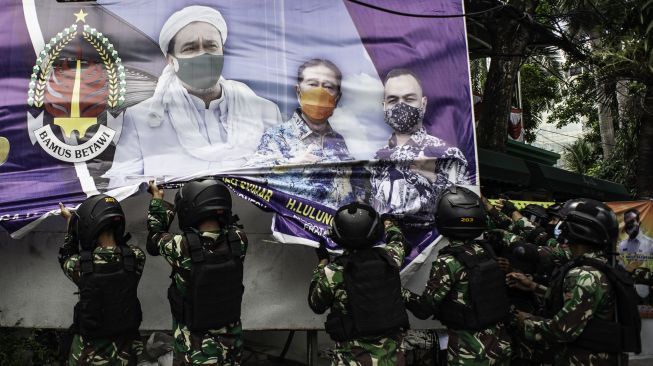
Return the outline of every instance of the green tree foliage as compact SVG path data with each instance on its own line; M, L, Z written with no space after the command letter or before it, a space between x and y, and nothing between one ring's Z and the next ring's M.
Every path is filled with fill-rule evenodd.
M0 365L5 366L53 365L57 364L59 335L56 331L47 329L7 328L0 328Z
M565 146L564 147L564 151L562 157L563 166L568 170L581 174L587 174L590 169L593 165L595 153L594 152L594 146L585 139L579 139L574 142Z
M583 139L599 147L599 136L594 107L598 101L610 107L615 129L613 152L606 160L598 158L588 174L622 183L636 195L645 196L653 194L653 176L650 167L653 163L653 89L653 68L650 63L653 28L653 0L622 0L618 1L596 0L592 1L561 1L561 9L569 12L567 20L569 34L580 46L592 51L589 58L582 61L588 73L572 81L571 85L563 91L563 101L552 116L559 125L576 121L577 116L582 116L589 131ZM615 86L626 84L627 88L620 90ZM593 87L593 83L605 88Z
M561 83L560 94L556 105L550 108L551 113L548 121L556 124L557 129L569 124L582 123L587 126L598 125L598 110L595 102L594 87L595 83L593 75L589 72L585 72L570 79L569 81ZM570 67L569 64L566 68L568 73L572 68L578 72L582 72L581 67Z
M542 113L552 108L554 104L560 100L560 80L548 71L541 65L537 63L525 63L520 70L521 82L523 121L526 142L533 142L536 137L535 132L538 126L542 121Z
M610 159L601 159L597 157L593 166L589 169L588 174L589 175L623 184L633 195L638 196L640 191L637 183L638 172L638 168L640 164L639 157L640 134L641 128L641 116L645 107L643 104L643 98L644 88L642 84L633 82L629 84L627 92L629 97L624 108L624 112L619 116L619 123L621 127L616 130L616 139L613 153ZM584 140L599 147L600 141L597 123L592 128L591 132L585 135Z

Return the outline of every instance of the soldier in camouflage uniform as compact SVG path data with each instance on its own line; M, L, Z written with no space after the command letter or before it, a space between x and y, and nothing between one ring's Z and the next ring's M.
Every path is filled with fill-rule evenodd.
M468 211L464 206L451 208L445 203L463 201L467 203L481 200L473 192L456 186L457 192L450 188L445 191L438 205L438 231L449 240L449 245L443 249L433 263L428 282L421 296L413 295L409 303L409 308L418 318L425 318L432 313L445 324L449 320L442 312L444 303L453 303L460 307L471 307L472 300L469 288L469 269L452 253L459 252L471 257L482 257L486 255L486 249L472 240L481 234L486 226L486 212L478 204ZM508 365L511 357L511 345L507 327L501 320L480 329L464 325L448 326L448 339L447 358L449 365ZM500 288L504 286L503 276L497 265L498 282L493 285ZM505 297L506 307L503 318L507 312L507 297Z
M119 366L136 365L137 358L142 354L143 346L137 334L128 334L109 339L88 339L75 331L67 362L68 366L88 366L92 365ZM82 274L80 266L81 258L79 252L77 235L71 224L73 213L60 202L61 215L67 220L68 231L64 238L64 243L60 251L59 260L65 275L76 285L80 287ZM97 238L98 245L92 252L93 265L99 265L117 263L123 260L111 230L104 230ZM143 251L136 246L130 245L135 257L135 272L140 279L146 259Z
M234 322L218 329L211 329L201 332L191 331L188 326L173 316L173 335L175 340L173 350L174 357L173 366L192 365L216 365L235 366L240 365L243 347L242 334L242 325L240 320ZM163 200L164 190L159 188L151 181L148 190L152 195L149 207L147 227L149 232L148 243L148 252L153 255L161 254L173 269L173 281L178 290L182 293L186 293L186 286L187 280L181 273L191 271L192 263L187 241L184 235L168 233L169 227L175 216L175 211L172 204ZM208 253L219 250L220 243L224 242L230 230L234 230L240 240L241 252L243 261L247 248L247 239L244 233L234 226L220 226L212 230L202 231L201 224L198 228L201 236L207 238L212 243L207 249Z
M448 329L449 338L447 359L449 365L508 365L511 353L510 338L508 334L506 325L499 323L494 326L478 331ZM447 254L437 258L433 263L428 282L426 288L419 299L433 309L437 309L448 295L463 305L470 302L465 267L451 255ZM477 255L484 253L484 249L477 244L470 242L452 240L449 244L450 247L463 247L468 254Z
M336 341L335 351L333 357L332 366L366 366L370 365L387 366L401 366L405 365L404 351L401 347L404 334L400 331L393 334L386 334L379 336L369 336L359 337L346 341ZM317 254L321 259L313 274L309 292L309 305L314 312L320 314L329 309L333 312L339 312L347 314L350 308L347 291L345 287L344 266L338 259L330 263L327 255L323 255ZM384 249L396 266L400 268L403 262L406 251L410 249L407 242L396 223L392 220L386 219L384 223L386 245ZM345 249L344 256L348 255L351 250Z
M508 279L511 286L543 294L548 303L549 316L545 317L519 312L516 323L526 341L534 342L540 347L549 350L554 357L554 365L588 365L592 366L615 365L621 355L583 348L577 343L589 322L594 319L612 322L615 314L615 294L605 274L594 266L585 264L589 261L608 262L603 252L614 247L618 234L618 223L615 215L608 207L597 201L587 199L571 200L565 204L571 212L583 214L583 219L578 219L581 215L567 215L563 221L561 238L569 243L574 262L559 276L552 281L552 287L547 289L522 275L510 274ZM576 234L585 227L585 235ZM554 305L558 300L559 306Z
M555 238L548 238L544 245L538 245L537 250L539 257L539 261L537 271L534 275L529 275L513 272L516 271L509 262L503 265L502 269L512 272L509 276L522 278L526 278L544 283L548 283L552 273L555 269L570 261L572 257L568 247L560 245ZM513 361L525 365L538 365L543 363L548 364L553 361L551 352L545 349L535 342L525 339L520 331L512 324L509 330L512 339ZM530 236L526 233L526 238L506 230L494 229L485 233L485 238L493 242L497 247L510 248L515 245L526 240ZM536 285L535 290L539 303L543 303L543 298L546 291L546 287L542 285Z

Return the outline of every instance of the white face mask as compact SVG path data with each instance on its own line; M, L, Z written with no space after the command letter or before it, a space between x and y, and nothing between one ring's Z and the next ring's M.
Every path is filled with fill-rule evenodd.
M645 284L635 284L635 289L638 295L642 298L646 298L649 296L650 290L650 286Z
M562 223L562 221L561 221L557 223L554 229L554 231L553 233L555 238L558 239L561 234L561 229L560 227Z

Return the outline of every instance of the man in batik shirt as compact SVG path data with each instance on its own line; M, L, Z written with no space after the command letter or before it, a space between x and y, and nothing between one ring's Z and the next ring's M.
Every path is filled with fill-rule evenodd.
M341 84L342 74L336 65L325 59L312 59L301 65L298 70L296 90L300 106L289 120L279 126L267 129L261 139L256 153L246 164L252 167L274 167L273 174L268 176L268 183L273 187L303 198L318 202L334 208L351 199L352 189L349 179L352 167L335 164L328 167L318 167L314 164L338 163L352 160L343 136L333 130L328 120L332 114L341 96ZM281 166L295 165L293 168Z
M372 204L380 213L391 213L396 216L410 217L426 224L433 224L436 198L442 190L452 184L469 184L466 158L458 148L446 146L445 142L436 137L429 135L422 124L428 99L423 94L419 80L413 72L403 69L396 69L388 73L385 82L384 99L385 121L394 131L387 145L376 153L375 159L379 161L372 167Z

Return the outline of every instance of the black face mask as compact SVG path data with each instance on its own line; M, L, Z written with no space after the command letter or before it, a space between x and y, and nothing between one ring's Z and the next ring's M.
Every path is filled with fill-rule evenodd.
M395 105L391 108L385 111L385 122L397 132L405 134L415 132L419 123L423 118L423 112L421 108L417 108L401 102L401 103Z
M635 221L631 221L625 224L625 230L628 235L630 239L632 239L636 238L639 233L640 226L639 222Z
M175 62L175 70L178 78L188 85L195 89L207 89L216 85L221 75L224 62L224 56L205 53L201 55L189 58L174 58Z

